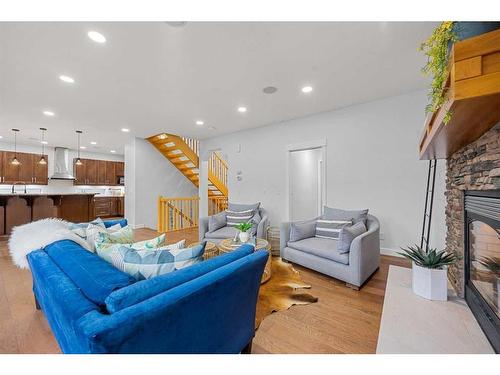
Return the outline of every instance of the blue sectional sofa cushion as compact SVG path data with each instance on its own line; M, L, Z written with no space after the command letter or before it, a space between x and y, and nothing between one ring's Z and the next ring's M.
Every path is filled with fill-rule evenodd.
M103 221L106 228L108 228L119 223L122 228L128 225L127 219L117 219L115 220L105 220Z
M114 313L128 307L146 300L158 294L208 273L248 255L254 252L254 247L251 245L243 245L236 250L210 259L175 272L162 275L146 280L139 281L129 287L117 290L111 293L105 300L107 309L110 313Z
M59 267L77 286L88 299L100 306L104 306L106 297L115 290L132 284L136 281L133 277L117 269L99 257L83 248L74 242L69 240L65 240L55 242L44 249L49 256Z

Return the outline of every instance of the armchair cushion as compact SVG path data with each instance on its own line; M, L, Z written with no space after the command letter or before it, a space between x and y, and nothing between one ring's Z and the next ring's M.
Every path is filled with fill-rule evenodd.
M252 204L241 204L228 202L228 209L231 211L242 211L251 210L255 211L259 209L260 207L260 202Z
M291 248L297 250L341 263L346 265L349 264L349 254L342 254L337 250L337 246L338 240L326 239L324 238L312 237L297 241L289 241L287 245Z
M205 233L205 239L219 239L234 238L238 232L238 230L234 227L230 227L226 226L224 227L219 229L213 232L209 232Z
M337 244L337 248L341 254L350 252L350 247L353 240L358 236L366 232L367 230L365 225L363 222L359 222L351 226L346 226L341 229L339 236L339 240Z
M227 212L223 211L219 213L209 217L208 226L208 231L213 232L225 226L226 226L227 222L226 213Z
M331 208L327 206L324 206L324 211L323 218L327 220L351 220L355 223L362 221L366 225L367 217L369 209L359 210L346 210L335 208Z
M320 238L333 239L338 239L341 229L347 226L353 225L351 220L334 220L318 219L316 222L315 232L315 236Z
M290 225L290 238L289 240L293 242L308 238L315 236L316 226L316 219L311 220L296 222L292 222Z

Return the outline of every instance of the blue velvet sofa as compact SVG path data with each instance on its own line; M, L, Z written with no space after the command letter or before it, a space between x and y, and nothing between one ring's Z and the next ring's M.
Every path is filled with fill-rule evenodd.
M174 272L147 280L137 281L72 241L62 240L29 254L28 258L33 278L33 289L37 307L43 311L62 351L68 353L245 353L250 351L255 329L255 313L261 277L268 255L267 251L257 251L250 245L244 245L234 251Z

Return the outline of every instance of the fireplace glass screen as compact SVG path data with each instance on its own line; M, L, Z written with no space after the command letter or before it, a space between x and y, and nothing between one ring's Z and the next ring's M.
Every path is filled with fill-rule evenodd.
M499 279L500 271L500 229L496 229L481 221L475 220L469 223L469 244L470 258L469 256L470 281L481 295L486 302L497 316L500 317L499 312L499 295L500 283Z

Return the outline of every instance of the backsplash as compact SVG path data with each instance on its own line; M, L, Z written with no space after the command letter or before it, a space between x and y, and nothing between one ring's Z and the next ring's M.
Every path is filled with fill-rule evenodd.
M92 193L100 195L121 196L125 194L125 188L122 186L77 186L73 185L73 181L63 180L49 180L48 185L27 185L26 189L28 193L37 194L60 194L83 193ZM2 184L0 187L0 194L10 194L12 191L12 185L8 184ZM15 185L15 192L24 192L24 185Z

